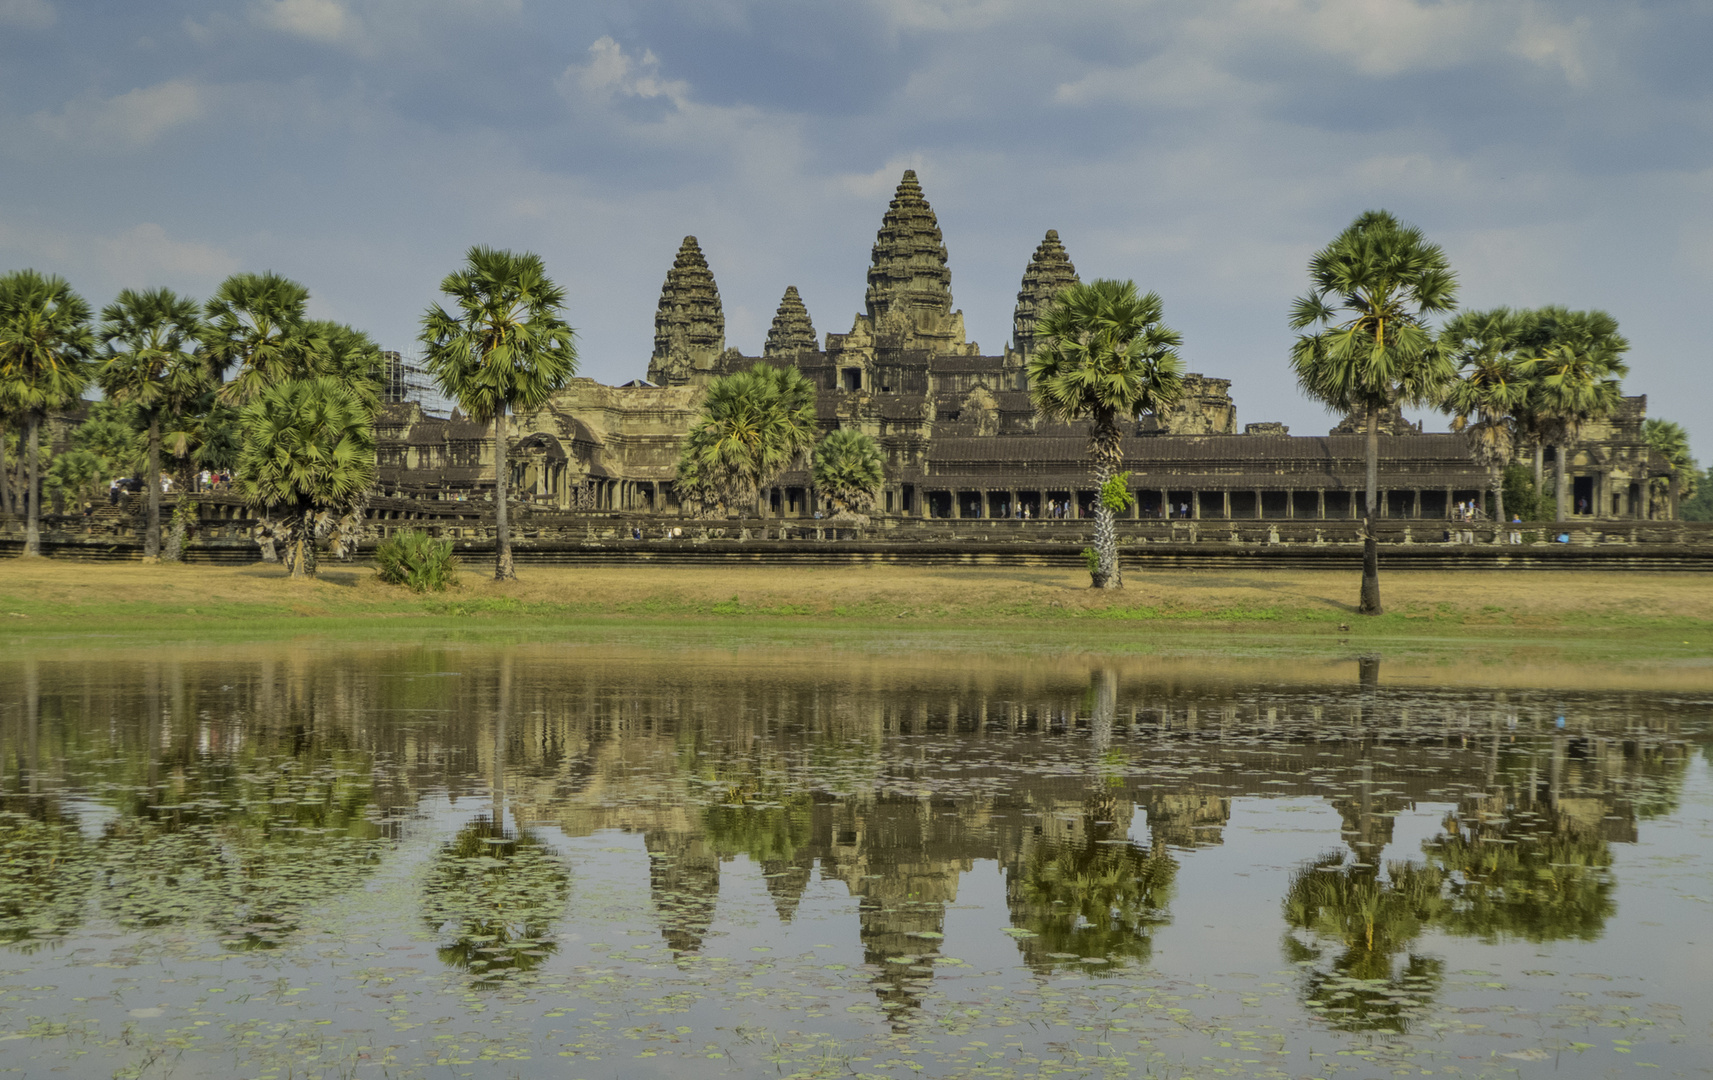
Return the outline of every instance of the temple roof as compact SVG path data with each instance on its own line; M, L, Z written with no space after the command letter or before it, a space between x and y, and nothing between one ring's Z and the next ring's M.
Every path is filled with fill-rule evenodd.
M796 287L792 285L787 288L774 317L762 353L763 358L789 357L804 351L814 351L818 348L816 334L808 313Z
M1014 311L1014 345L1018 352L1027 353L1033 348L1035 324L1040 314L1063 288L1080 281L1056 230L1048 230L1025 270Z
M914 170L906 170L886 213L873 248L866 297L868 316L878 321L892 311L909 317L921 313L948 314L952 306L947 251L934 213L924 197Z
M724 350L724 320L720 297L713 275L695 237L686 236L666 277L657 308L653 360L657 363L671 356L717 355ZM654 377L652 364L650 380L658 383L665 381Z

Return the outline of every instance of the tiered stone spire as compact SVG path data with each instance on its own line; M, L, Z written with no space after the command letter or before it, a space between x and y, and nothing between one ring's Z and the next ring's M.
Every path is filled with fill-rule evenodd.
M1079 283L1077 272L1060 240L1056 230L1048 230L1024 273L1014 312L1014 342L1017 352L1026 354L1033 350L1035 342L1034 329L1039 316L1063 288Z
M886 213L873 248L866 295L867 314L879 327L889 314L902 315L919 328L924 317L949 315L952 305L947 254L936 217L924 197L914 170L906 170Z
M655 345L649 369L649 380L662 385L676 385L689 382L693 372L711 370L724 348L724 317L717 286L695 236L686 236L663 285L655 322Z
M809 315L796 287L788 286L775 315L763 349L763 358L790 358L804 351L814 351L817 347L817 336Z

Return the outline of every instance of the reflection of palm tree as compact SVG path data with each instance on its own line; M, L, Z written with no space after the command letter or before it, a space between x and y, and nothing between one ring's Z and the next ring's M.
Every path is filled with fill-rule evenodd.
M214 928L228 947L247 949L276 947L297 929L306 908L358 884L377 867L387 842L366 815L372 800L372 759L348 751L279 760L260 754L240 760L195 760L180 766L182 780L139 788L99 841L101 900L122 927L148 927L199 921Z
M1423 845L1424 852L1450 883L1449 907L1441 921L1447 932L1493 941L1514 938L1537 942L1568 939L1597 940L1614 908L1612 897L1611 858L1606 840L1599 835L1554 829L1552 822L1518 812L1501 825L1479 821L1464 823L1455 813L1446 817L1441 834Z
M1308 942L1288 935L1286 950L1292 962L1307 964L1303 993L1309 1007L1343 1030L1405 1030L1414 1011L1438 989L1442 963L1409 950L1412 942L1443 911L1440 871L1413 863L1389 863L1385 880L1371 864L1344 865L1343 856L1334 852L1302 867L1293 875L1284 903L1284 915L1290 927L1308 933ZM1315 963L1325 956L1318 941L1336 942L1342 949L1325 967ZM1401 967L1395 962L1400 952L1406 955Z
M1081 837L1036 842L1025 856L1023 868L1006 883L1013 926L1029 934L1018 939L1026 961L1036 968L1050 968L1056 963L1092 960L1146 962L1151 954L1151 931L1169 921L1165 911L1172 893L1177 865L1160 842L1146 848L1129 840L1117 826L1118 808L1111 796L1103 792L1086 802Z
M549 927L563 912L569 893L568 871L560 859L535 837L527 832L510 833L492 817L479 817L468 824L437 852L423 885L425 922L451 939L438 950L440 959L451 967L471 971L480 987L494 987L510 976L537 968L558 947L549 937Z

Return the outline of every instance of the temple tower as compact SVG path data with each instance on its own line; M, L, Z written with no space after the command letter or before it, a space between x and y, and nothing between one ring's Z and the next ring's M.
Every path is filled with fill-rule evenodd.
M655 344L648 371L648 380L659 385L684 385L699 376L711 375L724 349L724 319L719 293L711 272L695 236L686 236L663 285L655 322Z
M769 359L787 359L805 351L815 351L818 345L815 330L797 289L794 285L788 287L776 312L763 349L763 357Z
M925 198L914 170L906 170L886 213L873 248L865 301L867 329L872 335L888 337L939 352L964 352L964 336L962 312L953 312L947 251L934 213Z
M1024 272L1014 311L1014 344L1016 352L1026 356L1033 349L1035 342L1034 328L1041 314L1063 288L1080 283L1077 272L1060 240L1056 230L1048 230Z

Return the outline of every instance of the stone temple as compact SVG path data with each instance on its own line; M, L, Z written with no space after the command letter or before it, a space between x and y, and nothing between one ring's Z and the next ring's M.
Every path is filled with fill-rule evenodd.
M679 516L673 480L680 447L710 380L763 362L797 367L818 389L817 413L823 429L856 428L876 438L886 455L886 481L876 518L1039 517L1054 503L1081 517L1093 501L1084 427L1049 424L1036 417L1027 392L1026 364L1039 314L1061 288L1079 278L1058 232L1048 231L1023 269L1008 347L991 356L967 339L963 315L954 305L947 246L914 170L905 172L885 213L871 253L863 308L846 333L827 333L823 342L795 286L785 289L759 357L727 347L720 291L697 238L685 236L662 286L646 377L616 387L577 377L542 408L517 415L510 424L513 491L543 511L620 512L648 516ZM1122 446L1141 517L1349 519L1359 515L1364 472L1363 439L1350 419L1325 436L1293 436L1279 423L1238 424L1229 380L1192 374L1177 408L1135 421ZM390 495L484 499L491 496L492 429L459 417L437 418L401 401L388 407L379 423L380 491ZM1640 437L1646 397L1629 397L1613 419L1590 425L1570 462L1572 507L1594 518L1674 518L1676 487L1649 483L1673 471ZM1490 482L1461 435L1424 433L1395 413L1381 428L1382 517L1443 519L1457 502L1477 498ZM757 512L771 518L813 517L818 505L806 471L789 472L763 492Z

